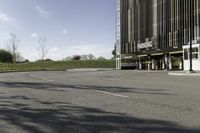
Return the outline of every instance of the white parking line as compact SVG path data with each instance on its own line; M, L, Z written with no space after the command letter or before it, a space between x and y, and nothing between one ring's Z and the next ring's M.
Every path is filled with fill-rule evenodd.
M54 80L49 79L42 77L41 78L41 79L49 82L54 82Z
M41 77L31 74L29 76L41 79L48 82L54 82L54 80L48 79L44 77Z
M81 106L81 104L75 102L71 102L71 104L77 105Z
M119 97L128 98L128 96L124 95L116 94L104 91L96 90L98 92L106 94L113 96Z

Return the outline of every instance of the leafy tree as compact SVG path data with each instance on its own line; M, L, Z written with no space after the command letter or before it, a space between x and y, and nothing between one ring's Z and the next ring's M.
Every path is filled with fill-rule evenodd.
M18 63L25 62L26 59L20 54L22 53L17 52L16 55L16 62Z
M97 60L104 61L107 59L101 56L97 58Z
M75 60L80 60L81 58L81 56L79 55L74 55L72 59Z
M28 62L26 63L31 62L27 59L26 58L24 62Z
M64 61L68 61L72 60L72 57L70 56L66 57L62 60Z
M92 54L88 54L90 55L81 55L81 60L95 60L97 58Z
M48 58L46 59L44 60L48 62L53 61L53 60Z
M113 51L112 52L113 57L115 58L116 56L116 46L115 46Z
M89 59L88 55L81 55L81 60L89 60Z
M95 60L96 59L94 55L93 54L89 54L88 56L89 60Z
M13 61L13 57L11 53L3 49L0 49L0 62L5 63L12 63Z

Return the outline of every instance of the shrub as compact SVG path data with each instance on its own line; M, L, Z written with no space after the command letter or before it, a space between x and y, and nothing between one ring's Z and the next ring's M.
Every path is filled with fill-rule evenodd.
M51 59L45 59L45 61L54 61Z
M0 62L5 63L12 63L13 59L13 57L11 53L3 49L0 49Z
M102 58L101 56L97 58L97 60L104 61L108 60L107 59L103 57Z
M79 55L74 55L72 59L75 60L80 60L81 58L81 56Z

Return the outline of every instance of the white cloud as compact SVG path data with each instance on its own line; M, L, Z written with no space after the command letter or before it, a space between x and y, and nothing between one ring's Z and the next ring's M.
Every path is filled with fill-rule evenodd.
M14 21L14 18L10 17L7 15L1 12L0 13L0 22L9 22Z
M65 29L63 29L62 32L62 34L66 35L67 33L68 35L68 31Z
M38 13L42 16L44 17L48 17L50 14L51 13L42 7L40 6L35 6L35 8L37 12Z
M10 39L10 35L8 33L4 33L0 32L0 38L4 40L6 40Z
M9 26L13 27L18 30L23 30L24 28L22 25L17 22L15 18L8 15L4 13L0 12L0 23L4 24L2 25L0 25L1 26L5 27L3 26L8 26L11 27Z
M33 33L32 32L31 37L35 38L38 37L38 33Z
M50 54L52 52L57 52L61 49L57 47L54 47L49 50Z

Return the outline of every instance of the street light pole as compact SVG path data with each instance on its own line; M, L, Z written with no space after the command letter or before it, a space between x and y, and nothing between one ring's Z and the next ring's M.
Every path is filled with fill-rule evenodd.
M190 44L189 42L190 46L189 52L190 54L189 53L190 57L190 67L189 72L193 72L193 63L192 59L193 61L192 52L192 44L193 40L192 42L193 38L192 36L193 32L192 28L193 24L192 26L193 20L193 0L190 0L190 11L188 12L189 16L190 17L188 17L190 21L188 22L190 22L189 26L190 30Z

